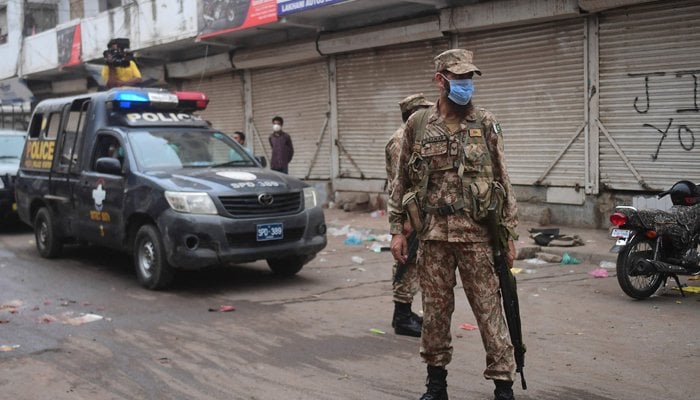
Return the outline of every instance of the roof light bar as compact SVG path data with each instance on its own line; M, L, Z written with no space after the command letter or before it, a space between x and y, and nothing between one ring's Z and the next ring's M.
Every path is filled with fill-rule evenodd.
M165 108L189 110L203 110L207 107L209 100L207 96L201 92L178 92L172 93L165 91L145 91L130 89L117 89L109 96L108 101L113 102L119 109L148 108Z
M193 108L197 110L203 110L207 107L209 100L207 96L203 92L185 91L174 92L179 101L180 106Z

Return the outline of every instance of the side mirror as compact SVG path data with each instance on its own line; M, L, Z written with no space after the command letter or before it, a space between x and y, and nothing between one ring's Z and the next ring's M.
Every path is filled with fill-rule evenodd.
M122 171L122 167L121 163L118 159L111 157L102 157L96 160L95 167L96 172L115 175L121 175Z
M266 157L262 156L255 156L256 160L260 163L263 168L267 166L267 162Z

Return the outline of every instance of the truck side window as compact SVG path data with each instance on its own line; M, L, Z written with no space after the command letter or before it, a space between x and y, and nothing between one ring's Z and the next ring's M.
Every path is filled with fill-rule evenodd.
M61 114L56 112L50 114L47 128L44 134L46 139L56 139L60 128L61 118Z
M29 138L34 139L38 139L40 135L42 128L42 122L44 118L43 113L35 113L32 118L28 133Z
M81 131L84 124L84 118L81 118L81 113L78 111L69 111L68 117L62 139L61 152L61 157L58 165L66 166L72 162L74 164L78 162L79 157L79 153L77 148L74 148L74 144L77 147L76 136Z
M117 138L113 136L104 134L99 136L97 141L93 158L92 157L91 167L94 171L95 164L97 159L105 157L112 157L119 160L122 165L124 160L123 151L121 148L121 144Z

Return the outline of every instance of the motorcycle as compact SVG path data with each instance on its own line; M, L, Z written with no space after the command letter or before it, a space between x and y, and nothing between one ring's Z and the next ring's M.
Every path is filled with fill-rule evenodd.
M611 222L615 227L610 235L618 239L611 251L618 252L616 266L618 283L623 291L632 298L639 299L648 298L657 291L662 284L665 286L669 277L674 279L682 295L685 296L678 275L700 275L700 254L698 250L700 243L700 189L692 182L684 180L675 183L670 189L659 194L660 199L670 194L673 206L669 211L655 210L641 210L628 206L616 206L616 212L609 217Z

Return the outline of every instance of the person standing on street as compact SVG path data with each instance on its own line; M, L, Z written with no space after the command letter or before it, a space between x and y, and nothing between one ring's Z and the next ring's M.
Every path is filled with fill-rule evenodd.
M404 228L405 221L409 218L420 239L417 267L422 294L424 315L420 354L427 366L427 390L420 400L447 400L446 366L452 360L451 319L454 309L454 291L457 268L466 295L476 319L486 353L486 367L483 376L495 382L495 400L514 400L512 388L515 372L514 354L501 305L498 279L495 271L489 231L484 220L490 197L498 191L506 192L500 214L500 223L509 231L507 261L511 267L515 252L514 242L517 223L517 206L506 167L503 139L500 125L489 111L474 106L471 100L474 90L473 75L482 73L473 63L472 51L453 48L434 57L435 69L434 80L441 93L435 105L426 110L414 113L407 121L403 137L399 142L399 156L398 165L389 200L389 219L392 236L391 250L396 262L406 262L408 248Z
M394 311L392 321L392 326L396 334L417 337L421 336L422 319L411 310L411 305L418 288L418 282L415 264L415 252L409 251L409 257L405 263L394 262L392 272ZM402 137L406 121L416 111L433 105L433 103L426 100L423 94L414 94L403 99L399 104L402 115L403 124L392 134L385 148L387 179L387 192L391 194L391 184L394 178L396 169L401 168L396 165L399 155L398 143ZM404 234L408 237L409 249L415 248L418 240L415 233L411 228L409 223L405 225Z
M269 142L272 149L271 164L271 169L277 171L288 174L288 165L291 161L294 154L294 150L291 137L281 129L284 123L283 118L279 116L275 116L272 120L273 128L273 132L269 138Z

